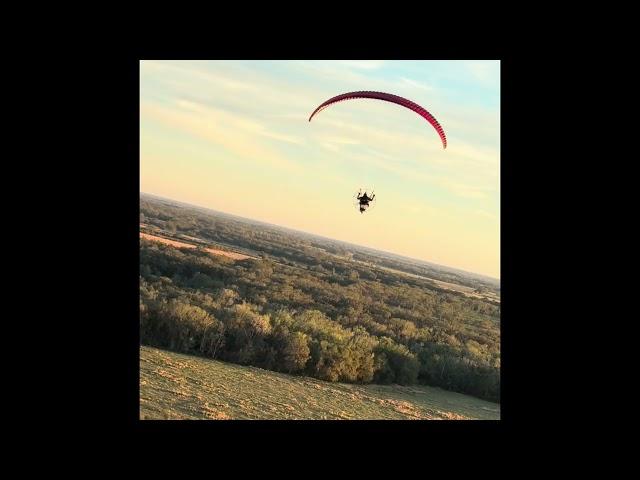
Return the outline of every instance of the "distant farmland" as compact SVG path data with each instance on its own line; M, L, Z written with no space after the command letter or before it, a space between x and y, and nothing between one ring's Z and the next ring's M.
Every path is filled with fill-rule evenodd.
M140 416L141 420L156 419L202 419L217 420L240 419L316 419L343 420L386 419L415 420L469 420L473 419L496 420L500 418L500 405L453 392L425 386L404 386L359 385L323 382L312 378L294 376L175 353L144 346L140 350Z
M140 237L145 239L162 243L178 248L189 248L194 249L198 246L191 244L169 239L162 237L141 232L140 233ZM212 254L223 256L237 260L241 260L249 258L256 258L244 254L207 247L204 250Z

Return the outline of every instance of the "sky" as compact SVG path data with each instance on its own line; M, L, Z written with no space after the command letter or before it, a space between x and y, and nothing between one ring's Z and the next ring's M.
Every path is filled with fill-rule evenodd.
M500 61L265 61L169 61L148 60L140 61L140 191L245 217L494 277L500 278ZM332 105L307 121L314 108L332 96L356 90L382 91L402 96L426 108L443 127L449 144L444 150L435 129L415 112L379 100L352 100ZM375 188L374 208L360 215L353 198L359 188Z

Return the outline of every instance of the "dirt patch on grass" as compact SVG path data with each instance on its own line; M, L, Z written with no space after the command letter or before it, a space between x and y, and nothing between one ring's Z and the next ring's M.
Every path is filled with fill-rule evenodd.
M168 239L166 238L148 234L146 233L140 232L140 237L149 240L158 242L172 246L176 248L190 248L192 249L197 247L191 244L186 243Z
M152 241L158 242L178 248L185 248L194 249L198 246L191 244L169 239L162 237L141 232L139 237ZM224 256L236 260L241 260L251 258L256 258L247 255L234 252L211 248L205 248L205 251L214 255Z
M225 251L211 248L205 248L206 251L215 255L220 255L237 260L241 260L251 258L255 258L250 256L234 252Z

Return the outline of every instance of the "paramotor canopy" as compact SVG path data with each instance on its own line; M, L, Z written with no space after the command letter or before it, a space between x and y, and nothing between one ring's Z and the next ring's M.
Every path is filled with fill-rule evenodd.
M356 91L342 94L329 99L316 108L309 118L309 123L316 114L330 105L341 101L353 99L376 99L394 103L414 111L428 121L436 130L442 142L444 149L447 145L447 142L444 130L435 118L425 109L419 105L409 100L399 96L387 93L371 91Z

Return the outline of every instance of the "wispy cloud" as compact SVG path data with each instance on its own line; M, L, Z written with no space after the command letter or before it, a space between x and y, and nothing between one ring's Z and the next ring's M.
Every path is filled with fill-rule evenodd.
M344 61L299 61L291 64L292 71L308 75L320 84L325 83L321 91L336 94L351 90L394 90L397 85L397 80L387 78L382 76L372 75L372 71L380 69L386 64L380 61L366 61L362 63L358 62Z
M341 60L336 63L344 66L357 69L371 70L375 70L384 67L385 62L381 60Z
M178 130L208 141L224 148L228 151L249 161L261 163L266 163L272 167L292 171L299 171L301 168L299 164L277 153L267 144L256 139L255 133L265 133L261 126L224 112L207 109L206 114L202 113L202 108L189 103L190 108L179 109L143 102L141 106L141 113L148 118L153 119ZM271 138L275 135L267 132L267 136Z
M400 86L406 86L414 88L416 88L427 91L433 91L434 87L423 82L416 81L405 77L401 77L400 80Z
M241 65L227 64L218 71L207 68L208 62L189 62L185 61L171 62L143 61L141 68L143 74L147 73L154 78L157 74L161 81L166 83L169 88L164 91L171 98L177 96L182 98L191 97L203 104L208 103L214 105L219 104L221 99L232 105L250 107L254 110L254 115L259 115L261 111L272 112L273 108L264 108L268 106L276 106L280 109L294 109L302 111L308 109L310 104L309 96L311 89L301 86L295 89L282 88L282 84L267 75L246 69Z
M369 169L377 169L412 183L421 183L426 186L430 185L447 191L454 196L464 199L486 199L497 190L498 183L492 184L482 183L482 178L476 179L476 182L452 181L450 177L442 173L429 173L430 161L422 158L416 161L386 154L371 148L367 148L363 151L347 151L338 144L326 141L321 143L322 147L339 154L344 162L357 163Z
M223 123L226 126L232 126L236 128L252 134L290 143L301 144L302 140L297 137L272 131L267 128L264 124L248 118L219 109L204 106L194 102L179 99L174 102L177 107L195 114L204 122L210 121Z
M500 65L498 61L493 62L479 61L472 61L467 63L467 67L469 71L475 79L483 83L487 83L491 84L499 82L499 71Z
M329 136L325 136L327 137L322 137L322 141L326 143L331 143L341 145L357 145L361 144L361 142L349 137Z
M174 62L154 61L143 61L141 65L143 71L150 71L159 75L166 75L165 80L173 80L173 85L178 86L187 87L196 81L205 82L213 86L212 88L221 88L243 92L255 92L259 91L259 86L254 82L247 80L243 80L203 70L187 62L181 61Z

